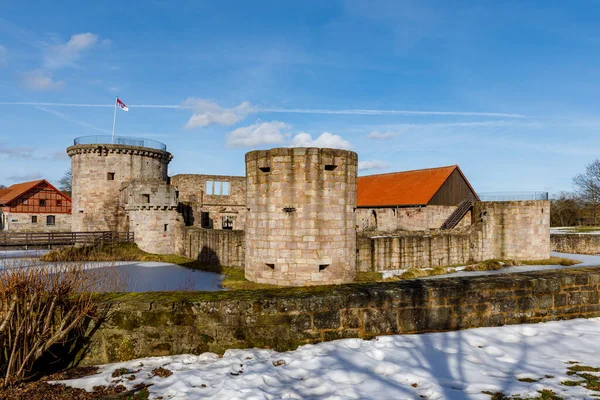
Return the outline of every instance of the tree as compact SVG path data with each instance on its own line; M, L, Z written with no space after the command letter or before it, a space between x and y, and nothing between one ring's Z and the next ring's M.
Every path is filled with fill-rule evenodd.
M573 182L576 189L577 193L584 205L586 211L595 226L597 223L597 212L600 205L600 160L597 159L586 166L586 169L584 173L578 174L573 178Z
M63 177L59 180L59 189L63 192L69 196L71 196L72 192L72 173L71 169L69 169L64 173Z
M581 207L582 209L581 201L575 193L563 191L554 196L551 200L551 226L574 226L579 224L581 220Z

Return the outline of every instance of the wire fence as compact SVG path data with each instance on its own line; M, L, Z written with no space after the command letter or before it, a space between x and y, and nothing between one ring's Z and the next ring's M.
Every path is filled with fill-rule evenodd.
M524 191L520 192L494 192L478 193L478 197L479 197L481 201L515 201L538 200L548 200L549 198L548 192L530 191Z

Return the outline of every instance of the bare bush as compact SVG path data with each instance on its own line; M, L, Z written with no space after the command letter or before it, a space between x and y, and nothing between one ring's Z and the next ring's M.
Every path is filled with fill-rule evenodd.
M58 345L68 346L75 336L84 334L89 321L96 319L102 314L103 309L95 300L95 292L101 292L121 290L124 284L115 268L90 269L84 263L48 264L23 260L6 260L0 267L0 344L0 377L2 386L10 385L35 375L33 368L36 361L47 354L52 347Z

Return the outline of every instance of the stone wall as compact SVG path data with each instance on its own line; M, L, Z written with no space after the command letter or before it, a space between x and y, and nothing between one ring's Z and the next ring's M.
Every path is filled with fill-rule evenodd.
M233 230L241 230L245 229L246 211L246 178L237 176L208 175L192 174L179 174L170 178L171 185L175 186L179 193L179 198L185 207L183 211L186 221L185 225L215 229L223 229L224 220L231 220ZM220 183L215 187L213 184L213 194L207 194L207 181ZM218 195L214 193L222 193L222 182L228 182L228 194Z
M552 251L567 253L584 254L588 254L595 255L600 254L600 235L590 234L552 234L550 237Z
M356 210L357 218L357 223L359 231L371 230L381 233L389 233L401 230L406 231L423 231L439 229L456 208L456 206L435 206L413 207L403 207L359 208ZM471 225L471 214L469 211L457 227L465 227Z
M471 237L469 233L461 232L438 232L432 234L428 233L408 233L403 235L367 238L361 238L358 242L357 267L359 271L381 271L414 268L427 268L460 264L464 265L472 260L471 255Z
M119 194L122 184L133 179L157 179L167 181L167 167L172 157L168 152L144 147L110 144L89 144L67 147L67 152L71 159L73 181L72 186L72 231L124 231L126 222L124 209L119 206Z
M496 259L513 259L518 260L547 259L550 255L550 201L508 201L506 202L475 202L473 209L473 223L474 227L473 242L477 244L477 248L473 255L473 259L477 260Z
M67 232L71 231L72 219L72 214L59 214L23 213L12 213L8 212L4 214L6 223L5 232ZM52 214L55 218L55 225L47 225L47 216ZM37 222L32 224L32 217L37 216Z
M517 274L431 280L416 280L374 284L353 284L322 289L290 288L265 291L230 291L214 293L200 292L129 294L111 296L113 308L108 321L95 332L82 364L96 364L123 361L142 357L192 353L197 354L208 351L222 353L229 348L267 347L281 351L294 349L299 345L345 338L369 339L379 335L443 331L510 324L533 323L564 319L600 317L600 268L579 268L575 269L532 272Z
M247 198L246 245L245 275L249 281L287 286L334 284L353 281L356 273L356 220L355 216L357 171L357 154L351 151L316 148L277 148L264 151L253 151L246 154Z
M219 230L185 227L183 230L182 255L189 258L196 259L208 265L219 265L243 269L245 261L245 236L244 231L228 230Z

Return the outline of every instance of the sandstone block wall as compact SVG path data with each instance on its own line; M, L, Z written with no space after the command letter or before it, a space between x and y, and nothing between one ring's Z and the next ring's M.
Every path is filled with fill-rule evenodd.
M247 195L246 252L245 274L247 279L256 282L290 286L336 284L353 281L356 271L356 221L355 214L356 200L357 154L350 151L314 148L280 148L264 151L254 151L246 154Z
M427 268L460 264L464 265L472 261L471 254L471 242L469 233L444 232L432 234L416 233L393 236L366 238L361 238L358 242L357 267L359 271L382 271L415 268Z
M72 221L72 214L52 214L30 213L12 213L3 213L6 217L6 226L5 231L8 232L67 232L71 231ZM47 215L54 215L55 219L55 225L47 225ZM37 223L32 223L32 216L37 216Z
M219 265L243 269L245 264L245 235L244 231L230 230L218 230L189 227L184 227L183 232L182 255L189 258L197 260L208 265Z
M119 206L119 192L122 184L133 179L159 179L167 182L167 167L172 157L168 152L149 148L124 145L102 144L73 145L66 150L71 159L73 180L72 193L72 231L111 231L126 230L124 210Z
M176 187L179 192L180 201L184 203L184 213L187 225L192 226L216 229L223 229L223 221L224 217L230 218L233 223L232 230L241 230L245 229L246 211L246 178L237 176L188 174L179 174L170 178L171 184ZM210 194L206 193L206 181L217 182L227 182L229 186L228 195ZM203 213L208 214L203 219Z
M473 209L473 223L476 227L473 233L473 240L478 250L474 255L474 259L478 260L495 259L512 259L519 260L546 259L550 257L550 201L508 201L506 202L475 202Z
M550 234L551 246L551 250L554 251L566 253L585 254L595 255L600 254L600 235L588 234Z
M120 207L125 210L126 220L126 230L134 232L135 243L144 251L155 254L176 254L182 251L181 235L184 224L183 218L178 211L178 202L176 190L161 179L150 179L148 180L133 180L123 184L120 193Z
M357 208L357 223L359 231L372 230L382 233L389 233L401 230L406 231L425 231L435 229L439 229L456 208L456 206L441 206L434 205L425 207L395 208L391 207L383 208ZM469 211L457 227L465 227L471 225L471 215Z
M144 357L180 354L198 354L208 351L222 353L229 348L267 347L282 351L291 350L303 344L347 338L371 339L379 335L443 331L510 324L532 323L575 318L600 317L600 268L579 268L567 270L532 272L499 276L403 281L378 284L356 284L333 287L327 291L287 288L265 292L228 291L216 293L197 292L168 295L149 293L113 297L111 314L108 321L99 328L91 339L91 347L85 355L82 365L118 362Z

